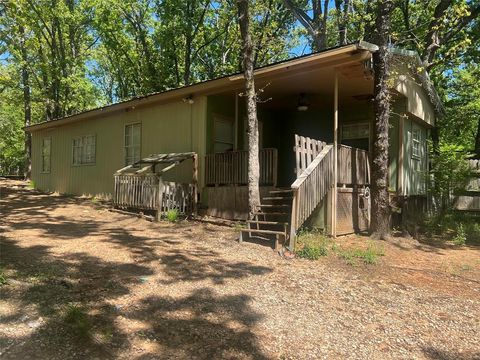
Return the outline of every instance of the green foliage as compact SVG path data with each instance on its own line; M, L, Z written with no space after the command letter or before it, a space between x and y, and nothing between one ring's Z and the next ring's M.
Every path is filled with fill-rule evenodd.
M65 323L69 325L76 334L81 337L89 337L92 326L89 317L84 308L74 304L69 304L65 311L64 319Z
M475 139L477 135L478 126L480 119L480 83L478 80L480 77L480 65L477 63L472 63L453 70L445 81L444 85L446 114L445 118L439 119L439 123L441 132L441 139L445 142L459 145L468 150L473 150L475 147Z
M456 245L464 245L466 242L466 234L464 226L461 222L460 224L457 225L457 227L455 236L452 241Z
M330 245L331 240L325 237L320 231L314 230L300 229L297 240L297 248L296 253L298 257L307 259L312 260L316 260L323 256L327 256L329 251L328 249Z
M372 242L369 242L366 249L360 248L342 249L338 250L338 255L345 260L348 264L353 265L357 264L357 260L361 260L365 264L376 264L379 256L384 256L384 248Z
M444 213L440 213L430 217L426 221L424 225L426 235L430 237L434 236L443 241L451 241L456 244L460 245L467 244L475 244L480 245L480 222L478 216L466 214L458 212L449 211Z
M34 180L30 180L27 186L30 189L36 189L36 184Z
M237 232L241 231L241 230L246 228L245 224L240 222L235 222L234 227L235 231Z
M172 210L168 210L166 214L166 217L168 221L173 223L177 222L179 214L177 209L170 209Z
M450 207L450 195L457 191L464 189L470 175L471 171L467 161L467 153L462 146L441 141L438 154L432 154L432 167L431 172L433 176L430 188L433 195L444 211Z
M7 284L8 280L7 281L7 277L3 269L3 268L0 267L0 286L3 285Z

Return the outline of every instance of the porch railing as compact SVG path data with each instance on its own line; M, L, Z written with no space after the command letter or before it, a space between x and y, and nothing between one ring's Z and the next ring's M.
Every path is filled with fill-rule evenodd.
M205 182L206 186L230 185L244 185L248 183L248 151L233 151L231 152L208 154L205 158ZM267 185L276 186L277 182L277 174L278 160L277 149L273 148L260 149L259 155L260 171L260 185Z
M337 156L338 164L337 183L340 185L366 185L370 184L370 174L369 155L367 151L360 149L344 145L338 145L338 152Z
M115 175L113 202L114 206L126 208L133 208L149 210L160 210L162 212L166 212L170 210L175 209L181 213L189 215L194 211L195 186L191 184L163 181L153 173L148 175Z
M291 186L293 193L290 234L290 246L293 250L294 246L295 236L297 231L312 213L318 205L325 197L334 185L334 156L333 145L325 145L321 151L296 180Z

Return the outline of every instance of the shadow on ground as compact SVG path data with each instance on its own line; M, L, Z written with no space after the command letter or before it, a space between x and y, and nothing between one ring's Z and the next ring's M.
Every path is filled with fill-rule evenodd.
M168 292L136 301L127 308L115 306L115 300L135 293L145 277L155 276L158 269L149 265L154 262L162 264L164 285L190 281L211 280L213 285L221 284L228 279L264 275L273 269L242 262L229 262L221 258L220 254L200 247L190 252L181 251L172 247L159 257L156 251L163 244L174 244L169 235L160 235L155 239L132 234L127 230L110 225L100 230L101 223L62 216L48 216L52 209L76 203L80 200L37 193L33 196L26 188L13 191L2 189L4 219L2 225L6 231L0 239L0 266L7 275L8 283L1 288L1 299L4 304L11 304L10 310L0 320L0 324L5 330L0 341L3 359L24 359L29 358L68 359L117 358L131 352L134 345L147 339L152 343L148 350L136 349L137 359L164 358L170 357L206 359L230 357L235 358L241 357L260 359L267 358L260 349L253 328L263 317L250 307L251 298L241 293L230 296L219 295L210 287L201 287L182 297L170 297ZM28 246L28 242L10 236L20 229L38 230L45 237L75 241L82 237L95 235L100 232L109 234L108 239L102 240L123 247L139 258L137 262L107 261L90 252L79 252L60 256L53 251L55 245ZM66 315L72 306L85 312L87 318L82 326L66 321ZM121 320L141 322L145 330L133 331L120 325ZM19 220L17 214L28 220L34 217L35 221Z

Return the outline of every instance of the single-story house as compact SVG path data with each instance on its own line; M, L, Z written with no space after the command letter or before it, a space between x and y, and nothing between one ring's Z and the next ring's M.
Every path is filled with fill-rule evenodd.
M368 197L370 152L373 140L373 80L371 58L377 46L364 42L357 42L255 69L256 87L262 90L258 107L261 173L260 183L265 212L284 207L293 233L304 224L320 226L333 235L367 229L368 225ZM38 189L70 194L112 197L116 191L114 174L125 166L137 163L152 154L195 153L197 166L198 207L212 216L234 219L245 219L247 208L246 194L247 152L245 99L242 95L244 84L243 74L235 74L184 87L140 97L54 120L35 124L25 129L32 134L32 179ZM394 198L424 198L426 194L426 176L428 160L427 139L435 121L434 105L407 64L415 62L415 55L408 52L396 52L394 64L395 73L391 88L393 103L390 123L389 188ZM189 182L192 176L192 159L187 159L163 175L167 181ZM269 219L265 216L256 223L269 225Z

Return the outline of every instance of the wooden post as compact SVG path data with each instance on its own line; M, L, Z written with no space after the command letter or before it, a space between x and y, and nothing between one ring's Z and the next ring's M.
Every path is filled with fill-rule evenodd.
M164 186L163 181L161 176L158 176L158 195L157 214L157 221L159 221L161 220L162 208L163 198Z
M399 136L398 140L399 142L398 149L398 153L397 186L397 194L401 196L403 195L404 179L404 151L404 125L405 121L404 116L399 116Z
M239 109L238 98L239 98L238 91L235 91L235 116L234 127L235 125L234 134L234 150L237 151L238 149L238 136L239 116L239 112L238 107Z
M332 236L336 238L336 231L337 209L337 188L338 166L338 73L335 69L334 84L334 150L334 175L332 201Z
M296 230L296 220L298 212L297 204L298 202L298 190L294 188L293 192L292 207L291 214L290 229L289 250L293 252L295 250Z
M198 187L198 155L194 153L193 158L193 200L193 214L197 216L197 207Z

